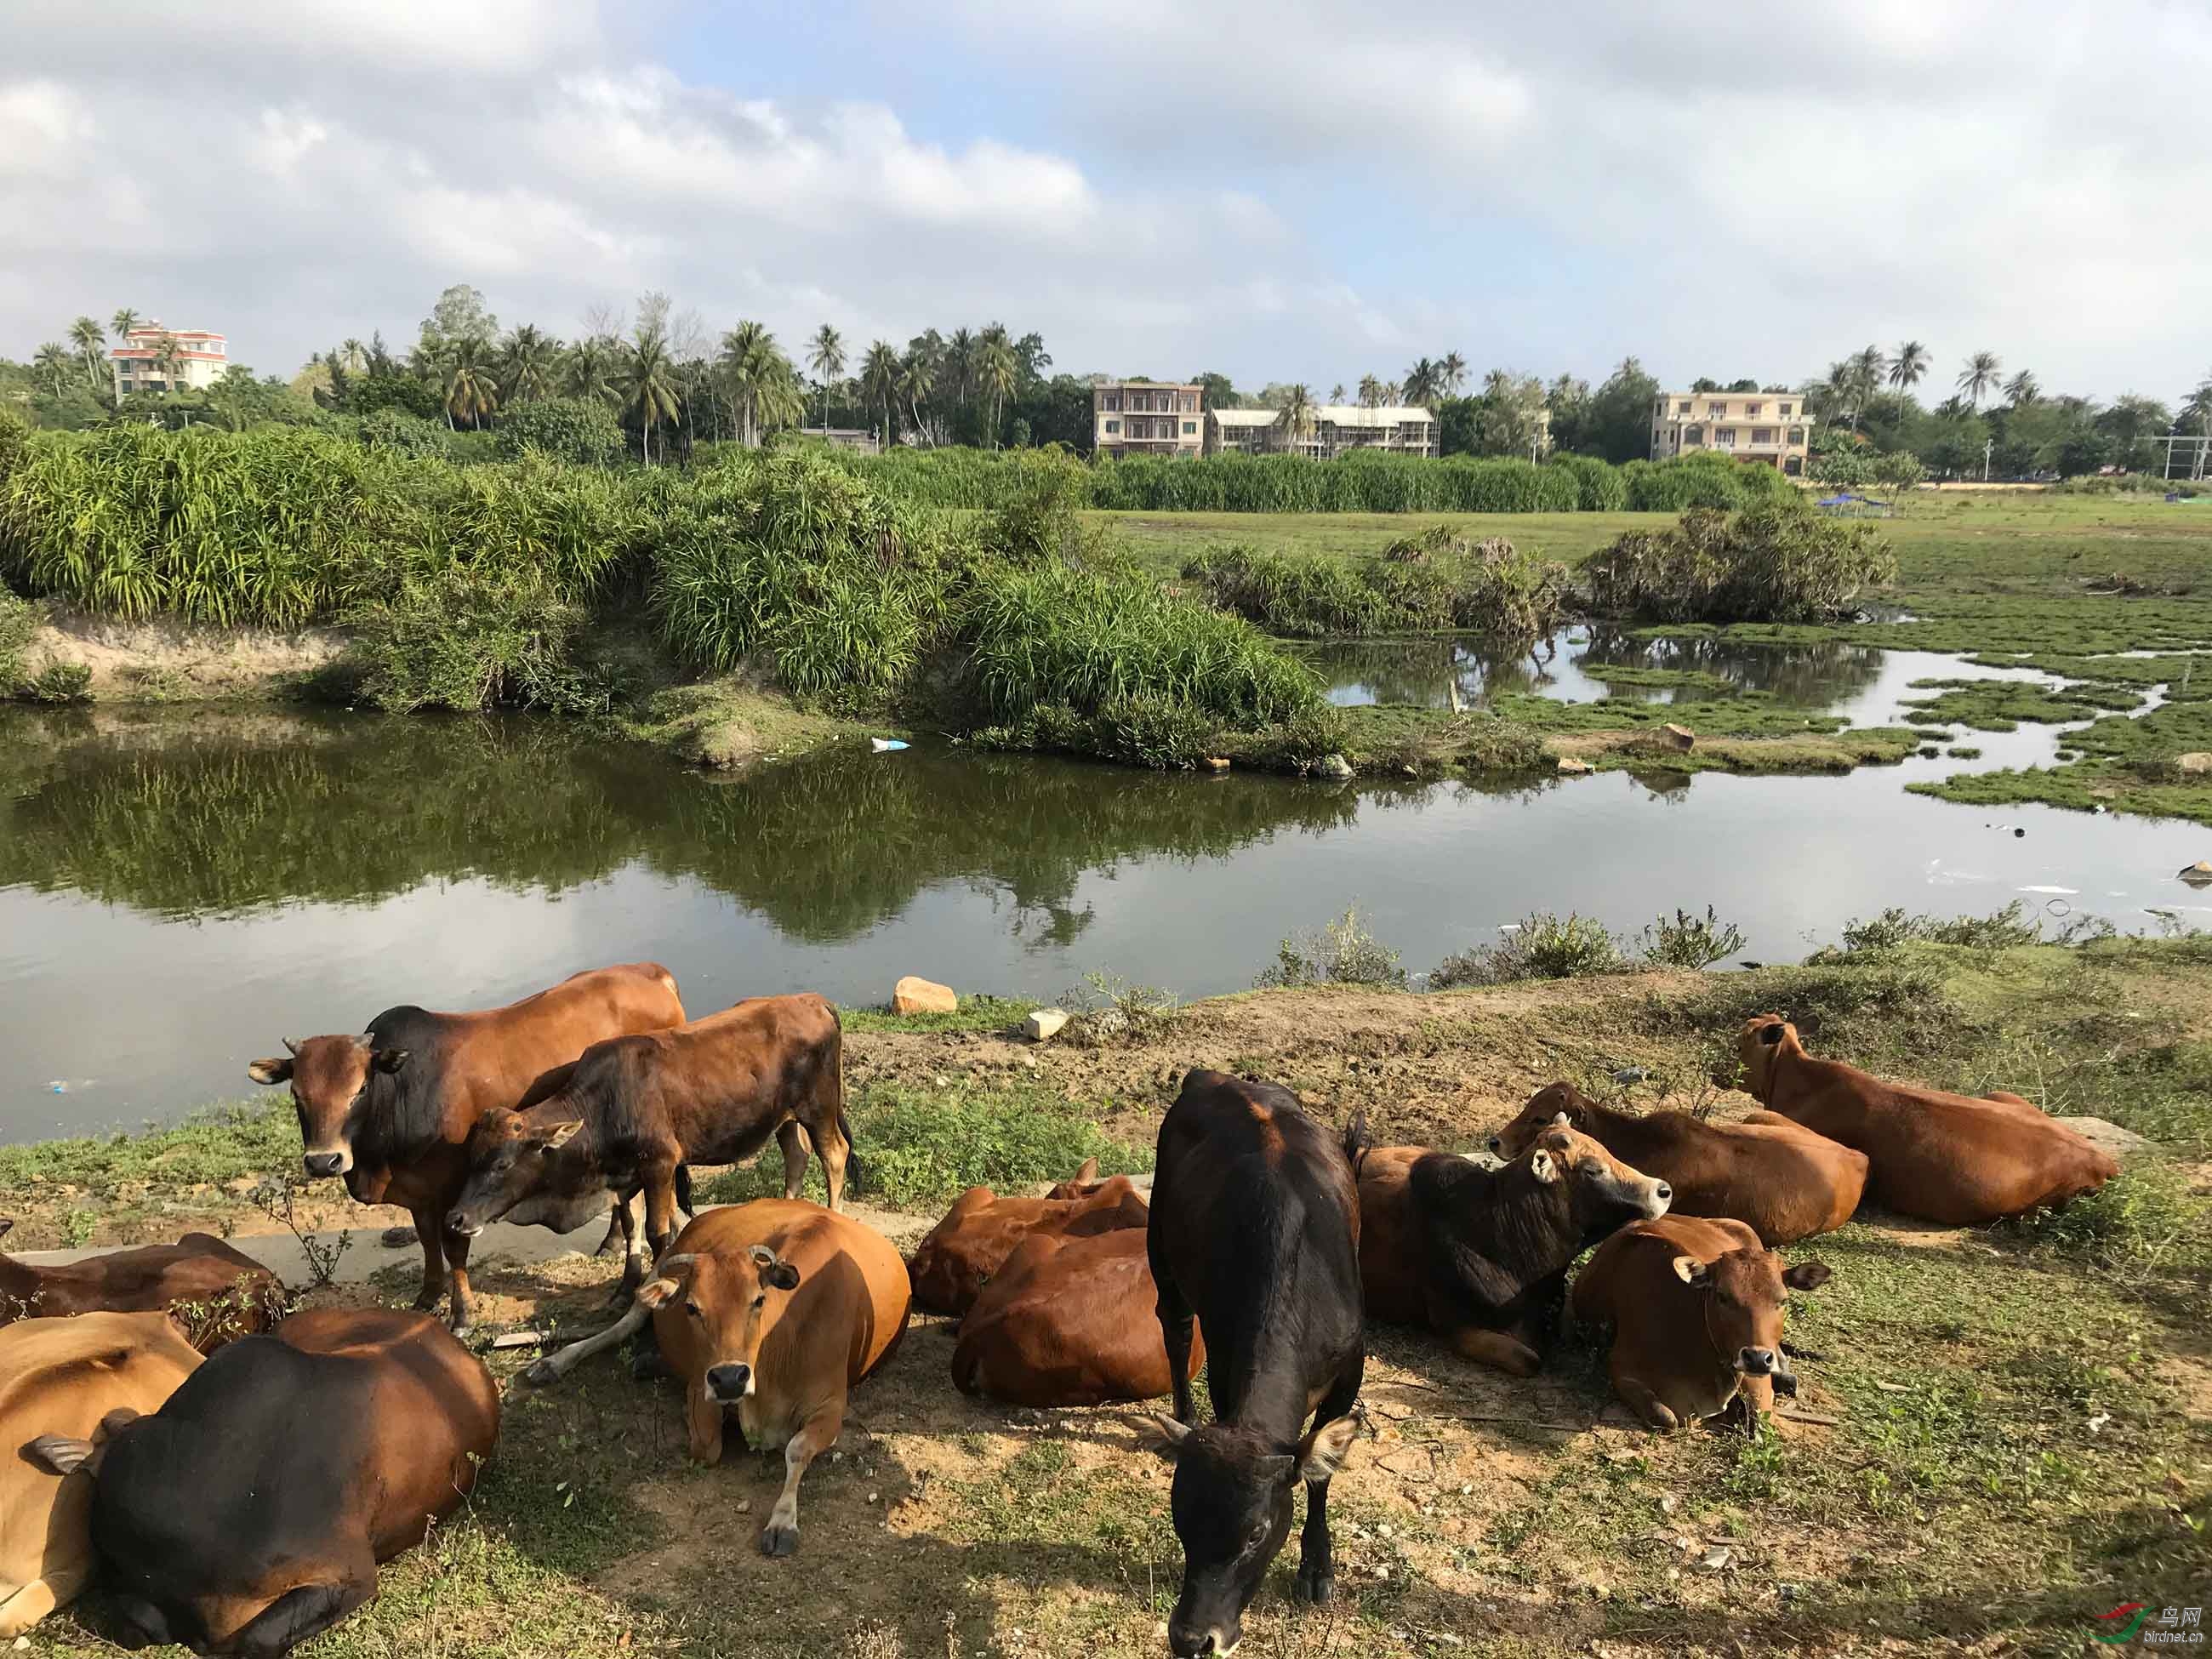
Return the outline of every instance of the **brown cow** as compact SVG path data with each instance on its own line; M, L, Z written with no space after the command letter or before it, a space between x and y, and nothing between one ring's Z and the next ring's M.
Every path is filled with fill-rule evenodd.
M1522 1377L1535 1373L1563 1296L1566 1268L1583 1249L1631 1221L1665 1214L1672 1194L1668 1185L1627 1165L1592 1139L1559 1124L1544 1127L1522 1157L1492 1171L1465 1158L1413 1146L1367 1148L1362 1122L1355 1119L1346 1146L1359 1171L1360 1262L1367 1311L1376 1318L1428 1327L1464 1357Z
M69 1316L92 1312L161 1312L174 1309L197 1347L206 1352L234 1338L266 1328L283 1314L283 1289L270 1270L207 1232L191 1232L174 1243L114 1250L60 1265L37 1266L0 1254L0 1326L27 1316ZM13 1228L13 1219L0 1218L0 1237Z
M1096 1159L1086 1161L1073 1180L1057 1184L1043 1198L1000 1198L988 1186L969 1188L915 1249L909 1263L916 1304L929 1311L963 1316L1025 1238L1038 1234L1072 1237L1146 1226L1148 1206L1126 1176L1097 1182Z
M1831 1276L1826 1265L1812 1261L1785 1268L1747 1224L1735 1220L1669 1216L1630 1224L1605 1242L1576 1279L1571 1306L1579 1322L1613 1328L1608 1370L1617 1395L1645 1421L1662 1430L1721 1414L1739 1399L1762 1413L1771 1410L1773 1391L1795 1394L1797 1382L1783 1353L1784 1311L1788 1290L1814 1290Z
M402 1206L412 1212L424 1256L423 1285L416 1306L427 1310L437 1305L451 1265L453 1328L465 1333L471 1323L467 1237L444 1235L441 1224L465 1184L469 1133L486 1111L517 1106L542 1077L604 1038L679 1025L685 1017L674 978L659 963L639 963L589 970L507 1006L474 1012L437 1013L404 1006L380 1013L363 1036L327 1036L287 1042L288 1056L253 1061L247 1074L263 1085L289 1082L302 1133L306 1174L312 1178L341 1175L356 1201ZM567 1229L589 1219L587 1213L557 1213L548 1210L515 1218Z
M1593 1138L1623 1162L1670 1185L1669 1215L1729 1217L1748 1224L1770 1248L1843 1226L1857 1207L1867 1176L1867 1158L1775 1113L1759 1112L1735 1122L1708 1122L1673 1109L1641 1115L1614 1109L1590 1101L1569 1084L1559 1081L1537 1091L1516 1117L1490 1139L1490 1151L1507 1159L1521 1155L1547 1125L1563 1124Z
M89 1439L109 1413L155 1412L201 1363L201 1356L160 1312L90 1312L77 1316L25 1318L0 1331L0 1639L12 1638L75 1597L94 1575L94 1559L89 1527L92 1487L89 1479L61 1477L16 1451L44 1431Z
M2064 1204L2098 1189L2119 1170L2116 1161L2015 1096L1976 1099L1914 1085L1888 1082L1840 1062L1815 1059L1805 1053L1796 1028L1778 1014L1763 1014L1747 1022L1739 1036L1739 1052L1749 1091L1767 1109L1869 1157L1868 1198L1897 1213L1948 1224L1978 1224Z
M747 1447L785 1452L786 1482L759 1540L763 1554L788 1556L798 1545L797 1492L806 1467L839 1437L850 1389L885 1362L904 1332L911 1304L907 1268L893 1245L867 1227L808 1201L769 1199L708 1211L684 1229L628 1314L608 1329L536 1363L524 1375L533 1384L550 1382L590 1356L620 1342L651 1318L661 1354L683 1383L690 1455L711 1467L723 1455L725 1428L733 1409Z
M1036 1231L1024 1241L981 1291L963 1321L951 1367L959 1390L1028 1407L1069 1407L1151 1399L1171 1392L1171 1383L1144 1227L1136 1225L1080 1237ZM1194 1371L1205 1363L1202 1334L1194 1323L1190 1364Z
M210 1357L153 1413L126 1421L111 1413L94 1437L40 1437L26 1451L51 1470L92 1470L91 1537L110 1603L141 1644L180 1643L204 1655L282 1655L375 1596L378 1565L421 1541L431 1524L460 1507L498 1436L499 1391L483 1365L430 1316L380 1309L322 1309L295 1315L270 1334L235 1340Z
M444 1222L448 1231L467 1237L522 1202L572 1205L599 1192L645 1189L647 1239L656 1258L673 1236L678 1170L687 1163L726 1165L750 1157L774 1134L805 1130L823 1164L830 1210L840 1207L852 1142L843 1109L841 1023L833 1005L808 993L750 999L678 1028L597 1042L520 1110L487 1112L470 1138L468 1177ZM804 1185L804 1152L794 1163L786 1143L786 1197L796 1200Z

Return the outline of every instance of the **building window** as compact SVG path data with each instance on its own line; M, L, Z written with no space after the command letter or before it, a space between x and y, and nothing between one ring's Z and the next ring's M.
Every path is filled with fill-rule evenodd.
M1760 403L1753 402L1747 404L1745 414L1747 417L1755 419L1761 416L1763 406Z
M1187 435L1194 434L1198 429L1196 422L1186 421L1182 424L1182 433Z
M1734 447L1735 442L1735 430L1732 428L1722 428L1716 433L1716 442L1722 447Z
M1801 427L1793 427L1789 430L1788 442L1792 445L1802 444L1805 440L1804 428Z
M1710 405L1708 410L1709 417L1715 420L1725 419L1728 415L1728 404L1717 403Z
M1121 422L1118 420L1109 419L1105 423L1105 431L1110 434L1116 434L1120 433L1121 428Z
M1686 429L1683 437L1683 441L1686 446L1694 447L1702 445L1704 441L1704 434L1702 426L1692 425Z
M1679 416L1687 417L1692 412L1692 404L1686 400L1679 403L1676 412Z
M1782 419L1788 420L1792 413L1791 405L1787 403L1779 403L1778 406L1778 414Z

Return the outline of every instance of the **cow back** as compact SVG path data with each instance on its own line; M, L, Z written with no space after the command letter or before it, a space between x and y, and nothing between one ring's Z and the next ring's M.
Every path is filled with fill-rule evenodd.
M70 1263L39 1267L0 1258L0 1326L24 1314L64 1317L95 1312L163 1312L173 1308L197 1346L208 1352L234 1337L269 1328L282 1305L282 1289L272 1272L212 1235L193 1231L175 1243L106 1252Z
M1070 1407L1144 1400L1169 1393L1170 1382L1145 1231L1123 1228L1085 1235L1033 1234L1024 1242L980 1296L963 1323L951 1366L956 1387L1021 1406ZM1194 1373L1204 1364L1203 1326L1194 1328L1190 1364Z

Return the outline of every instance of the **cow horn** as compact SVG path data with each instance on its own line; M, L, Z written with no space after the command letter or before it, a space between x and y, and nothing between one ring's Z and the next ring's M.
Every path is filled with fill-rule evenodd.
M288 1051L296 1059L301 1050L301 1044L295 1040L287 1037L281 1040Z
M665 1277L695 1267L699 1258L696 1252L664 1256L655 1266L656 1274Z
M755 1264L763 1269L772 1268L779 1264L780 1259L773 1249L763 1244L756 1243L749 1247L749 1255Z
M1553 1126L1560 1127L1572 1127L1571 1122L1568 1113L1563 1109L1556 1114L1553 1121Z

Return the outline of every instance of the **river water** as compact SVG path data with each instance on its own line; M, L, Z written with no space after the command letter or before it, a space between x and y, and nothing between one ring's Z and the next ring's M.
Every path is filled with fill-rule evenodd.
M1613 773L1565 780L1334 784L1243 774L1194 777L921 747L883 756L846 749L722 778L550 722L307 713L132 714L103 711L0 714L0 1140L132 1125L250 1091L243 1066L290 1036L359 1029L387 1005L472 1008L514 999L583 966L650 957L670 966L695 1011L760 993L811 988L848 1004L882 1004L899 975L916 972L967 990L1054 998L1095 969L1197 996L1247 986L1286 932L1319 925L1352 902L1418 972L1534 910L1579 911L1631 933L1666 909L1712 906L1747 932L1747 958L1791 961L1883 907L1984 915L2010 900L2147 929L2154 907L2212 921L2173 872L2212 851L2212 832L2185 823L1953 805L1905 793L1911 779L2048 758L2053 732L1958 735L1985 754L1813 778ZM1977 672L1948 658L1848 648L1658 647L1572 635L1507 664L1437 641L1316 653L1340 701L1471 702L1500 689L1599 697L1605 666L1681 666L1863 725L1891 723L1912 678Z

